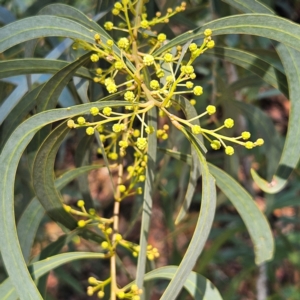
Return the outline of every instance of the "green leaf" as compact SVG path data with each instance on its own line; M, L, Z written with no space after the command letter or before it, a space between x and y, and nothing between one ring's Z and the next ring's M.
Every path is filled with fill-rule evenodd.
M216 203L216 191L214 179L209 172L208 166L201 150L200 146L194 136L189 132L182 128L183 133L186 135L187 139L191 142L197 153L201 164L202 182L202 195L201 208L195 230L192 238L187 250L180 264L166 290L160 300L175 299L179 293L195 264L204 247L206 241L210 232L215 213Z
M167 50L175 46L185 44L188 40L192 39L196 40L204 37L203 31L209 27L213 32L213 36L229 34L245 34L262 36L282 43L295 49L300 49L300 25L279 17L266 14L254 13L252 14L230 16L215 20L193 30L188 31L178 36L168 43L154 52L153 55L158 56Z
M248 192L237 182L230 176L222 170L211 164L209 164L209 169L212 175L215 177L217 185L231 202L237 210L244 222L250 235L254 245L255 257L255 263L258 265L264 262L272 259L274 252L274 242L272 233L268 222L266 218L257 206Z
M201 173L200 168L200 164L197 153L192 146L191 152L192 158L193 163L191 164L191 168L189 181L184 201L176 218L175 223L176 224L183 220L183 219L187 213L192 201L193 196L197 185L197 181ZM175 102L179 104L182 110L186 117L186 119L190 119L194 118L198 116L198 114L196 110L190 103L187 99L181 96L177 95L174 100ZM201 147L204 152L207 151L203 143L203 136L200 134L198 134L197 137L201 142ZM191 124L200 126L200 122L199 119L194 119L196 120L191 121Z
M0 199L1 203L0 210L0 226L2 229L0 232L0 238L1 242L0 247L3 259L7 272L16 288L18 294L28 299L36 300L41 298L33 281L29 273L20 248L16 229L13 204L14 194L14 183L16 171L20 158L26 147L37 131L44 126L53 122L76 116L80 114L88 113L91 107L96 106L100 109L106 106L114 107L126 105L125 101L103 101L103 102L79 105L71 108L51 110L37 114L23 122L12 134L5 145L0 156L0 164L2 167L2 176L0 180Z
M245 189L228 174L215 166L209 163L209 172L215 177L217 186L221 189L226 196L232 203L239 213L245 224L250 234L254 247L256 264L260 264L265 261L272 259L274 251L274 240L268 223L264 215L258 208L249 194ZM184 161L189 164L191 164L191 157L192 156L175 151L160 148L160 150L165 152L177 159Z
M31 252L31 248L33 243L37 228L39 225L41 220L44 215L44 209L39 202L36 197L32 199L22 215L18 223L17 228L20 245L25 261L28 265ZM63 188L67 184L82 174L104 166L98 165L92 165L70 170L65 173L61 176L55 181L55 188L59 190ZM16 291L9 277L4 282L0 284L0 299L6 299L10 300L19 298ZM67 236L65 235L56 242L54 244L61 243L63 238L66 243L66 241L70 235ZM49 253L48 247L41 252L45 255L45 252ZM53 255L53 245L51 244L52 253Z
M28 59L21 58L23 59L14 59L10 60L0 61L0 78L5 78L13 76L29 74L46 74L50 73L52 74L57 72L65 67L70 64L70 62L59 60L44 59L32 58L33 59L27 58ZM80 67L74 75L84 78L89 79L94 79L90 72L85 67Z
M148 159L146 171L146 179L144 187L143 200L143 206L141 223L140 238L139 244L140 246L140 250L138 258L137 270L136 275L136 281L137 285L141 288L143 287L144 277L146 265L147 255L146 256L148 241L148 235L149 231L152 212L152 197L154 181L156 164L157 148L157 138L155 134L151 134L148 138L148 152L147 150ZM147 122L148 126L153 126L156 133L157 127L157 115L156 106L148 112L147 117L148 118Z
M291 101L291 105L288 130L284 147L278 167L275 175L270 183L261 178L254 170L251 170L252 177L261 189L268 193L277 193L285 187L289 176L299 161L300 155L298 150L300 146L300 132L298 124L298 114L300 107L300 102L298 99L300 92L300 63L298 58L300 53L296 50L300 47L295 47L285 40L281 40L282 44L276 46L276 50L279 55L284 67L285 72L288 80L289 88L289 96ZM249 0L242 5L232 0L230 4L246 12L252 11L259 12L266 12L272 14L268 17L272 17L273 12L258 1ZM278 29L281 29L280 25L287 26L283 29L289 31L288 35L292 35L297 34L299 27L295 23L289 22L288 24L278 23ZM290 36L285 37L290 41L295 40ZM274 40L278 40L275 37Z
M56 155L61 143L64 139L70 130L67 126L65 121L60 126L56 127L49 135L42 144L37 153L34 160L32 179L33 179L33 185L36 195L49 217L56 222L57 222L71 230L77 229L77 221L68 213L67 213L63 207L63 200L61 194L54 188L54 172L53 172Z
M68 37L74 39L79 39L87 42L93 44L94 42L94 33L90 31L90 29L84 26L79 23L65 18L54 16L35 16L20 20L5 26L0 29L0 53L16 45L26 41L41 37L49 36Z
M85 252L69 252L67 253L59 254L34 263L29 267L33 278L37 279L51 270L52 270L66 263L81 259L103 259L107 258L105 254L101 253Z
M244 50L228 48L229 47L216 47L212 49L205 52L205 54L212 55L216 56L227 61L240 66L254 73L263 79L264 81L280 91L288 97L288 87L287 80L285 76L280 69L278 69L276 65L271 64L257 55L251 53Z
M190 272L185 280L183 284L184 287L195 300L221 300L223 299L217 289L208 279L201 275L194 272ZM161 279L172 279L174 275L178 270L178 266L165 266L167 267L162 267L154 270L145 274L144 280L147 281ZM124 288L129 288L133 283L132 283ZM173 296L168 299L175 299Z

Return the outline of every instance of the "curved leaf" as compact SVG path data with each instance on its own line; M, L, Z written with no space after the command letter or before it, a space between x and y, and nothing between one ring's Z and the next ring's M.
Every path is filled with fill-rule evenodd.
M22 215L18 223L17 228L18 235L20 244L25 261L28 265L32 246L36 232L41 220L44 215L44 209L39 202L36 197L32 199ZM82 174L92 170L97 169L104 166L98 165L92 165L70 170L65 173L61 176L55 181L55 188L59 190L63 188L67 184ZM0 298L10 300L19 298L12 283L9 277L5 281L0 284ZM63 242L66 236L65 236L59 240L59 243Z
M296 49L300 49L300 25L279 17L267 14L253 13L254 14L238 15L226 17L209 22L202 26L184 33L178 36L153 53L154 56L158 56L167 50L175 46L185 44L188 40L192 39L196 40L204 37L203 31L209 27L213 32L213 36L229 34L242 34L257 35L281 42L286 45Z
M245 224L250 234L254 247L256 264L259 264L272 258L274 251L274 240L268 223L264 215L258 208L249 194L244 188L229 175L225 172L208 162L209 170L216 180L217 185L232 203L239 213ZM160 150L165 152L177 159L184 161L190 165L192 161L190 155L185 154L175 151L160 148Z
M274 252L274 242L272 233L267 219L259 209L247 191L237 182L225 172L213 165L209 163L209 169L211 173L216 179L217 186L218 186L232 203L237 210L244 222L250 235L254 245L255 257L255 263L258 265L264 262L272 259Z
M146 179L144 187L143 199L143 203L140 235L140 239L139 243L140 247L136 276L136 281L137 285L141 288L143 287L144 277L146 265L147 256L146 254L148 242L148 235L149 231L152 212L152 196L154 181L156 164L157 148L157 138L155 134L150 134L148 140L148 152L147 150L148 159L146 171ZM157 112L155 107L148 112L147 116L148 120L147 122L148 126L153 126L156 133L157 127Z
M253 170L251 170L252 177L262 190L268 193L277 193L285 187L289 176L298 163L300 156L300 154L298 150L300 146L300 132L298 124L298 114L300 107L300 102L298 99L300 92L300 65L299 58L300 53L296 50L300 47L294 47L290 43L286 43L286 41L281 41L283 44L276 46L276 50L279 55L284 67L285 72L289 83L289 93L291 105L288 130L284 147L278 167L275 175L270 183L259 177L259 175ZM242 5L236 1L230 0L230 4L235 6L245 12L253 11L258 12L268 12L272 18L273 12L258 1L254 1L252 0L248 1ZM293 23L290 22L283 30L290 30ZM297 32L297 28L293 27L291 34L295 34Z
M196 151L201 164L202 182L202 195L201 208L195 230L192 238L187 250L180 264L166 290L160 300L167 300L176 298L183 286L185 281L188 277L202 251L211 229L216 207L216 191L214 178L211 176L205 159L201 152L200 146L194 136L189 132L182 129L183 132L192 144Z
M288 97L288 87L287 80L284 74L274 65L262 59L257 55L243 50L230 48L226 47L216 47L204 53L206 54L213 55L232 63L240 66L254 73L263 79L264 81L280 91Z
M51 73L55 73L70 64L70 62L59 60L47 59L29 58L25 59L23 58L21 59L14 59L10 60L0 61L0 78L5 78L13 76L29 74L38 74ZM93 79L93 77L89 71L85 67L80 67L74 75L80 77L89 79Z
M72 117L81 114L87 113L91 107L96 106L100 109L106 106L116 107L126 105L125 101L106 101L97 103L78 105L79 106L63 109L59 109L43 112L32 117L23 122L12 134L5 145L0 156L0 164L2 167L2 176L0 180L0 198L1 202L0 211L0 226L2 229L0 232L0 239L1 241L0 248L7 271L17 291L17 293L27 300L31 299L34 300L41 299L36 287L30 276L19 245L18 237L16 231L13 203L14 195L14 185L15 175L19 160L26 147L37 131L44 126L56 121Z
M223 299L217 289L208 279L201 275L194 272L190 272L187 277L183 285L184 287L195 300L221 300ZM165 266L167 267L162 267L154 270L145 274L144 280L147 281L159 279L172 279L174 275L178 270L178 266ZM130 287L134 283L130 283L132 284L126 286L125 289ZM168 299L176 299L172 297Z
M191 153L193 162L191 165L190 176L188 185L184 201L176 218L175 224L178 224L185 216L191 204L192 200L196 187L198 179L201 173L200 168L200 164L197 153L192 146ZM176 96L174 101L178 103L180 106L187 119L197 118L198 114L196 110L190 103L187 99L181 96ZM204 152L207 151L203 143L203 136L199 133L196 138L199 138L201 142L201 147ZM198 125L200 126L199 118L191 122L191 124Z

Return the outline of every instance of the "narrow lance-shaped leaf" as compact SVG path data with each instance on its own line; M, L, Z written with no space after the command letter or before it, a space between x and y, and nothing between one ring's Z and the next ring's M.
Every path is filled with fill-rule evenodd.
M200 164L196 150L192 146L191 153L193 163L191 164L191 168L189 181L187 189L185 196L184 201L176 218L175 224L177 224L184 218L187 213L191 203L196 188L197 182L201 172L200 169ZM187 119L197 118L198 114L196 110L190 103L187 99L179 95L177 95L174 100L178 104L179 104L181 108ZM196 120L191 121L191 124L200 126L200 122L199 119L194 119ZM203 143L203 138L201 134L198 134L197 136ZM202 150L206 152L207 151L203 144L201 144Z
M45 210L37 199L36 197L32 199L22 215L18 223L17 228L20 245L25 261L28 265L31 252L31 248L35 237L36 231L44 215ZM66 172L62 176L55 180L55 188L59 190L63 188L68 183L76 178L80 175L89 171L103 167L104 166L98 165L92 165L70 170ZM0 299L15 300L18 298L16 291L9 277L5 281L0 284Z
M179 293L183 286L185 281L188 277L196 262L203 249L211 228L214 217L216 205L216 193L215 182L209 171L206 161L201 151L201 149L197 141L193 135L184 129L182 128L183 132L192 144L196 151L201 164L202 182L202 195L201 208L195 230L192 238L187 250L180 264L166 290L160 299L164 300L175 299Z
M244 222L250 234L254 247L256 264L259 264L272 258L274 251L274 241L270 227L263 213L260 211L247 191L229 175L215 166L209 163L209 170L216 180L217 185L234 205ZM160 150L165 152L177 159L184 161L190 165L192 162L191 156L175 151L160 148Z
M205 55L213 55L223 59L227 61L240 66L252 72L261 77L264 81L280 91L288 97L288 86L286 76L276 66L269 63L258 56L252 53L242 50L238 49L234 49L226 47L216 47L212 49L205 52Z
M71 63L69 62L60 60L56 60L35 58L29 59L31 58L23 59L14 59L10 60L0 61L0 78L5 78L13 76L29 74L52 74L57 72L65 67ZM80 67L74 75L84 78L89 79L93 79L92 75L85 67Z
M299 58L300 52L298 51L299 47L296 47L285 40L280 40L283 44L276 46L276 50L278 53L283 64L289 85L289 94L291 102L291 105L288 130L284 147L278 167L275 175L270 183L261 178L254 170L250 170L253 178L261 189L269 193L276 193L283 189L287 182L289 176L299 161L300 155L298 150L300 146L300 132L298 124L298 113L300 109L300 103L299 99L300 89L300 65ZM268 13L269 17L278 18L272 16L273 12L260 2L251 0L241 4L236 1L230 0L230 4L245 12L259 12ZM288 24L282 24L278 23L278 29L281 25L285 26L283 31L288 30L293 30L288 34L292 35L297 34L297 25L291 22ZM290 36L286 38L290 41L295 40Z
M87 113L91 107L96 106L100 108L107 106L115 107L127 105L122 101L108 101L106 102L80 105L66 109L59 109L43 112L32 117L23 122L12 134L5 145L0 156L0 164L2 167L2 176L0 180L0 198L1 202L0 211L0 226L2 229L0 232L0 239L1 241L0 248L6 269L21 299L30 300L28 299L36 300L41 298L33 281L29 273L20 248L16 229L13 204L14 194L14 183L16 171L20 158L26 147L37 131L44 126L50 123L67 118L73 117L79 114Z
M157 138L155 133L154 133L149 135L148 140L148 152L147 150L148 161L146 171L146 179L144 187L143 200L143 208L141 224L140 239L140 249L137 268L136 279L137 285L141 288L143 287L143 283L146 265L147 256L146 254L148 242L148 235L149 231L152 212L152 196L156 165L157 145ZM156 132L157 128L157 112L155 106L147 113L148 123L147 121L148 126L153 126L155 132Z
M223 299L217 289L208 279L201 275L194 272L190 272L187 277L183 285L183 286L195 300L221 300ZM144 281L148 282L146 281L161 279L172 279L174 275L178 270L178 266L165 266L167 267L162 267L154 270L146 274L145 273ZM134 282L126 286L125 289L130 287ZM172 297L168 299L176 299Z
M238 15L226 17L209 22L202 26L184 33L175 38L168 43L157 50L152 54L157 57L167 50L175 46L185 44L188 40L192 39L196 40L204 37L204 29L210 28L213 32L213 36L229 34L242 34L257 35L271 39L282 43L295 49L300 49L300 25L279 17L266 14L254 13L256 14Z

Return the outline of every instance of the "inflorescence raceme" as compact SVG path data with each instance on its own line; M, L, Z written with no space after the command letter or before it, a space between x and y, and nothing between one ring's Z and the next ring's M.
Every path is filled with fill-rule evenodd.
M90 44L84 41L76 40L73 45L74 50L81 48L92 52L90 58L96 65L101 61L106 61L110 67L103 69L97 67L94 71L94 81L102 85L109 94L119 93L116 99L122 98L128 104L123 108L117 108L106 107L100 110L96 104L91 108L88 122L82 115L75 120L69 120L67 124L70 128L84 127L87 135L97 134L102 143L103 147L98 149L98 153L105 155L113 162L117 162L123 167L124 157L129 153L134 153L131 165L127 166L126 175L119 181L115 194L115 201L119 202L130 196L143 193L141 185L146 179L147 152L149 135L156 135L158 139L164 140L168 139L169 124L166 124L156 130L147 123L147 112L156 107L159 111L159 115L180 130L187 129L194 135L202 134L209 142L211 149L218 150L223 147L227 155L234 155L234 148L227 143L235 143L250 149L263 144L264 140L249 141L251 135L246 130L237 137L224 136L220 131L234 126L234 121L230 118L226 119L222 125L215 129L207 129L192 122L203 117L209 117L216 113L216 106L208 105L205 111L194 118L186 120L170 112L178 109L178 103L174 100L177 95L186 96L191 95L196 99L203 94L203 88L195 83L196 75L193 62L206 51L214 47L215 43L212 37L213 31L206 28L203 33L204 38L200 45L193 42L188 45L187 53L183 53L183 46L178 46L167 50L157 56L154 52L167 43L167 36L163 33L158 34L151 28L160 23L168 23L170 17L185 10L186 6L185 2L174 9L169 8L164 16L159 12L150 21L143 5L141 15L137 14L135 8L136 0L123 0L114 4L112 15L119 16L122 22L117 25L109 21L105 23L104 27L108 33L114 30L119 38L115 41L107 34L94 33L94 43ZM66 206L67 211L85 218L78 222L79 227L97 225L102 231L107 240L101 244L107 256L114 255L116 246L120 245L131 250L134 256L138 254L138 245L134 245L117 236L118 233L114 232L114 239L110 238L112 231L111 220L104 220L97 216L94 211L87 211L78 202L81 212ZM104 295L103 288L109 281L99 282L95 279L91 279L88 294L93 294L97 291L100 298ZM140 291L135 289L127 292L120 290L117 296L121 299L139 299ZM158 252L149 250L148 259L153 259L159 256ZM150 74L150 80L145 80L145 74ZM191 98L190 103L195 106L196 100Z

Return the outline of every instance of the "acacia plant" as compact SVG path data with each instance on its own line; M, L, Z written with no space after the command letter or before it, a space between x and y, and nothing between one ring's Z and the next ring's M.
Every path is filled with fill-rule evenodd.
M245 148L249 153L258 147L267 155L272 143L264 131L255 132L256 139L251 139L251 133L235 127L236 114L225 118L214 103L203 104L203 96L206 92L197 76L195 65L201 63L202 56L213 55L229 61L252 71L264 81L289 96L292 106L289 129L280 163L270 185L253 171L253 178L264 191L273 193L282 189L298 160L298 132L296 128L296 115L300 85L298 74L300 66L296 59L300 43L300 26L273 15L272 11L256 1L225 1L246 14L217 19L180 35L171 40L159 29L175 15L184 12L188 6L185 2L148 17L144 0L124 0L115 3L111 11L115 21L106 21L103 28L76 9L62 4L54 4L44 8L39 15L14 22L0 29L1 52L25 41L25 58L8 60L4 51L0 64L2 78L21 74L55 73L50 79L41 85L33 86L27 94L13 104L4 102L0 116L3 120L0 163L2 169L1 186L0 246L8 277L0 286L1 299L43 299L44 275L57 266L78 259L101 259L109 261L110 276L100 281L98 275L88 278L87 296L114 299L145 299L149 296L146 281L162 278L171 280L160 299L175 299L183 287L196 299L222 299L216 288L204 277L192 271L210 233L216 207L216 184L234 205L246 225L254 245L255 261L258 265L272 258L274 249L272 233L266 219L247 192L236 180L214 165L207 162L206 153L217 151L228 156L235 155L235 149ZM155 268L155 261L161 253L147 241L151 217L154 182L159 169L157 153L183 161L191 166L190 177L184 201L175 220L176 225L183 220L192 201L197 179L201 177L202 185L201 207L193 236L180 265ZM111 180L114 198L113 215L104 218L89 197L78 200L76 207L63 202L59 190L73 179L89 171L102 167L108 168L111 176L112 169L117 169L117 182ZM59 147L70 132L83 131L91 152L102 156L105 166L93 164L70 170L57 179L54 174L54 162ZM252 53L218 45L214 37L233 33L257 35L281 42L274 46L282 62L285 72L272 63ZM56 109L59 95L74 76L92 81L103 89L103 96L95 101L82 97L87 103ZM17 167L25 150L35 194L16 225L14 213L14 185ZM48 36L70 37L72 52L76 59L69 61L29 58L34 52L37 38ZM120 204L128 197L142 200L140 237L138 244L122 236L119 227ZM43 250L39 258L30 259L30 250L38 227L44 212L66 232L64 236ZM137 264L136 279L124 287L118 284L118 249L129 251ZM63 245L76 235L99 246L99 252L69 252L58 254ZM175 151L174 139L168 137L180 134L191 144L191 154ZM245 111L245 106L232 99L231 104ZM204 107L204 111L197 111L197 107Z

